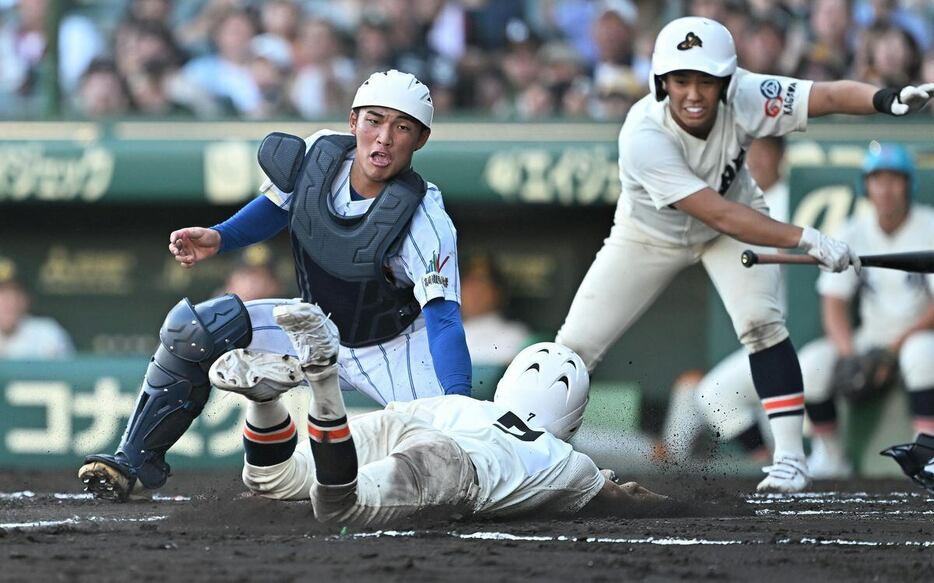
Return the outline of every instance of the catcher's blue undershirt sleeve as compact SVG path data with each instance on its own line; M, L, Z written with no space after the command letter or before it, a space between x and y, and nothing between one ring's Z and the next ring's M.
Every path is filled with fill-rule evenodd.
M437 298L424 305L423 312L425 316L430 351L433 361L434 369L445 394L457 394L470 396L472 380L471 362L460 312L459 305L453 301Z
M265 196L259 196L250 202L225 221L210 228L219 232L221 236L221 243L220 252L239 249L270 238L280 232L287 226L289 217L288 211L281 208Z

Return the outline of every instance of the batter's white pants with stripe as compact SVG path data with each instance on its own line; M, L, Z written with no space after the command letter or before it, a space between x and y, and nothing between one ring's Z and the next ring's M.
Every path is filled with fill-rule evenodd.
M689 246L673 244L659 240L645 233L624 217L619 217L578 289L566 319L555 340L575 350L592 371L612 344L642 315L679 272L691 265L701 262L718 292L731 319L738 338L751 354L775 345L788 337L779 297L781 281L778 265L761 265L751 269L742 266L740 259L743 250L752 249L758 252L771 253L773 249L753 246L722 235L706 243Z
M409 401L419 398L439 396L444 394L435 372L429 349L428 338L423 316L419 316L414 323L396 337L380 344L358 348L340 347L338 365L341 390L358 390L383 406L392 401ZM303 301L300 299L264 299L245 302L252 323L253 337L248 349L295 356L295 351L287 335L275 322L271 311L276 305Z

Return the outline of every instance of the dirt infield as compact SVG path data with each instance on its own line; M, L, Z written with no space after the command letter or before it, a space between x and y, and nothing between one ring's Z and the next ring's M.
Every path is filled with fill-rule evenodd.
M122 581L209 580L434 581L438 580L517 581L715 580L720 581L924 581L934 572L934 498L905 480L820 483L810 493L794 496L752 496L753 481L660 477L643 481L646 486L679 497L685 510L675 517L622 520L612 518L435 524L383 532L365 532L323 528L315 523L308 503L278 503L245 496L237 472L181 473L154 500L117 505L86 498L73 477L64 473L9 471L0 472L0 555L3 581Z

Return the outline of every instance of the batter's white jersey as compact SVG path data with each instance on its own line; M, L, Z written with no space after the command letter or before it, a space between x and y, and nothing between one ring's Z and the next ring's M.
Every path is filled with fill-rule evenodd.
M394 338L379 344L356 348L341 346L338 361L342 389L363 392L382 406L391 401L443 395L444 391L437 379L429 347L424 317L420 315L409 327ZM456 230L445 210L440 190L429 181L426 194L412 218L402 244L396 253L389 256L387 265L399 287L414 287L414 295L423 308L432 299L440 298L460 303L460 291ZM294 350L284 332L278 328L272 315L272 307L284 301L269 299L247 303L253 325L253 339L249 349L294 355ZM355 153L352 151L333 180L329 201L331 210L337 215L352 217L364 214L375 199L352 200L350 192L350 170ZM288 209L292 194L282 192L268 180L260 188L266 197L283 209ZM305 139L307 149L321 136L339 134L329 130L322 130Z
M391 403L386 410L408 412L431 427L450 437L466 452L476 468L480 491L476 508L477 514L502 516L537 509L553 513L572 513L578 511L591 500L604 485L605 479L590 458L573 450L570 445L546 432L532 430L517 415L494 403L461 396L447 396L402 403Z
M821 295L850 299L859 291L860 295L859 307L861 322L861 335L873 345L886 345L898 338L906 329L915 324L931 303L934 290L934 275L915 274L897 270L866 268L857 275L852 269L838 274L822 273L816 286ZM906 222L895 233L888 235L880 229L874 208L868 213L850 218L835 235L846 243L859 254L881 254L934 249L934 208L914 203Z
M684 131L671 116L668 100L658 102L651 94L637 102L630 111L619 135L619 163L622 192L618 205L618 214L628 218L639 228L656 238L672 244L691 245L711 240L720 234L699 220L670 206L686 197L708 187L733 201L762 210L766 207L762 194L744 164L746 148L754 138L781 135L806 129L809 93L813 82L793 78L754 74L738 68L733 79L738 88L730 105L720 103L715 124L706 139L700 139Z

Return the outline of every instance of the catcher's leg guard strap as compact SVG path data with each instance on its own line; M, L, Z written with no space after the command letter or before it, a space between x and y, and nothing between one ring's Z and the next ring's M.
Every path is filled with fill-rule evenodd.
M181 437L201 411L211 392L207 372L215 360L227 350L249 346L252 330L247 310L235 295L226 295L193 306L187 298L179 302L169 313L160 331L161 345L150 362L135 409L119 447L117 456L124 458L131 472L149 488L158 487L166 480L168 469L163 460L165 452Z

